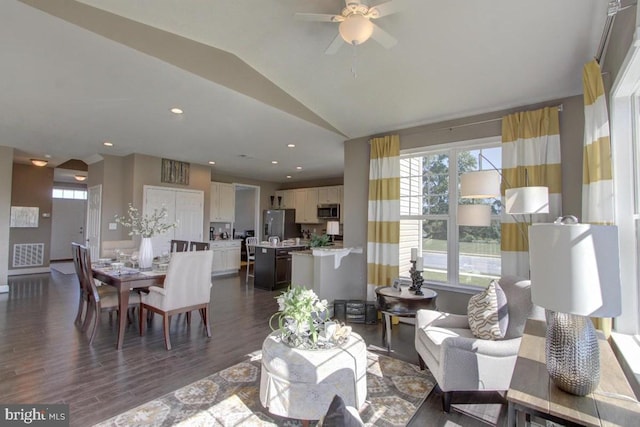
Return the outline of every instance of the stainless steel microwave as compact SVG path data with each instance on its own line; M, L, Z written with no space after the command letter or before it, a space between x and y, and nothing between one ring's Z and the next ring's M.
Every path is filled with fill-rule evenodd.
M340 204L319 204L317 208L317 219L340 219Z

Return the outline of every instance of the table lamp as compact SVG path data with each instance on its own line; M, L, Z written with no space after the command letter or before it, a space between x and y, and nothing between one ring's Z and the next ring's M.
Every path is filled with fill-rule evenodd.
M579 224L574 216L560 218L553 223L533 224L529 229L529 248L532 302L552 312L548 318L545 349L547 369L552 380L560 389L575 395L583 396L592 392L597 387L600 377L600 366L598 341L594 326L589 316L600 317L613 317L621 314L621 298L619 264L618 233L616 226Z
M339 222L337 221L329 221L328 220L327 225L326 233L331 236L331 240L333 243L333 236L340 234L339 229Z

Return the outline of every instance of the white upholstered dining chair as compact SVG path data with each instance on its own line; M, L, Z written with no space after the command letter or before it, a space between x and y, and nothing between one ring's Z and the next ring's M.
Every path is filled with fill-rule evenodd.
M209 250L200 251L178 252L172 254L163 287L151 286L147 295L142 295L139 317L140 335L144 334L144 321L146 317L143 312L148 309L163 316L163 327L166 349L171 350L169 330L170 316L181 313L189 313L194 310L199 310L207 336L211 337L209 321L209 309L213 252Z

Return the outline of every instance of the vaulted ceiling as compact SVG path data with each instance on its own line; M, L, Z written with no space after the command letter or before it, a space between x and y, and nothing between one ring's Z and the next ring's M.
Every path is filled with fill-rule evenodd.
M606 0L509 0L477 1L396 0L399 11L374 22L399 41L389 50L372 39L355 48L345 44L333 56L323 53L337 35L337 23L294 20L295 12L338 14L345 4L343 0L3 0L0 4L0 85L0 145L16 147L18 160L50 155L53 166L71 158L92 159L98 153L125 155L134 152L202 164L215 160L215 172L275 182L298 181L343 175L343 141L402 128L581 94L581 66L595 55L606 17ZM168 111L175 105L185 110L178 116ZM371 0L370 6L386 1ZM103 147L104 140L115 146Z

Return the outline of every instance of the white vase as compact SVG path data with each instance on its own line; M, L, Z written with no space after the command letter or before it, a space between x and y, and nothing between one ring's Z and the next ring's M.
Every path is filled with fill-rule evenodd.
M139 252L139 258L138 262L141 269L148 269L152 267L153 257L153 253L152 240L148 237L144 237L141 241Z

